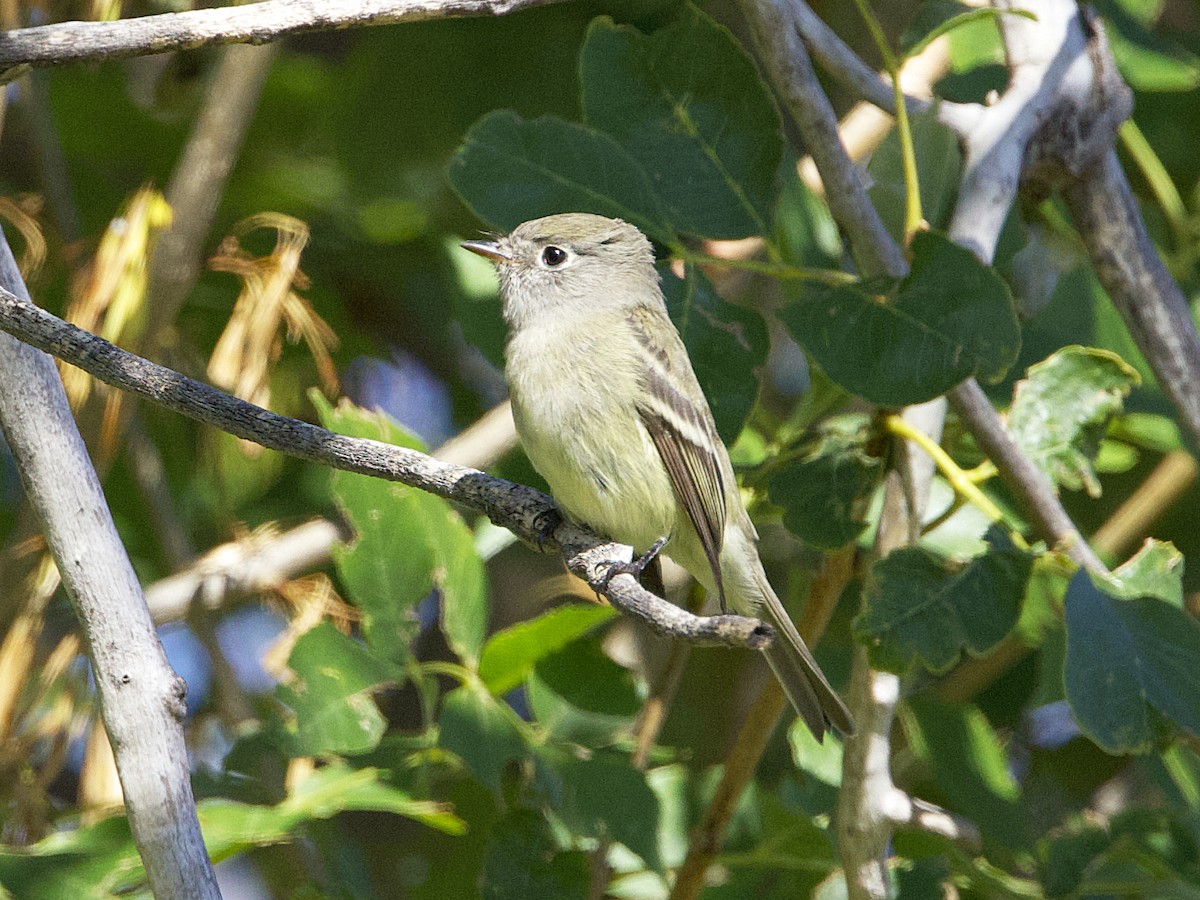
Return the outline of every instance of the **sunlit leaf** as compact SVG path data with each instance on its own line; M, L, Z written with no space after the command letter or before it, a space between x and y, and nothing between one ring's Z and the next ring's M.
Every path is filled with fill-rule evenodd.
M386 726L383 717L370 694L377 685L397 679L399 673L395 667L373 656L359 643L339 632L330 623L322 623L301 636L292 651L287 664L294 676L276 688L279 698L293 714L285 726L287 751L296 756L309 756L330 752L348 754L366 752L377 744Z
M496 694L502 694L518 686L539 660L561 649L603 623L609 621L618 614L614 608L597 604L569 604L549 611L531 620L514 625L500 631L490 637L483 649L478 672L489 690Z
M1007 424L1014 438L1034 461L1056 482L1072 490L1083 488L1092 496L1100 495L1100 486L1093 465L1109 422L1121 410L1124 398L1140 380L1136 372L1113 353L1100 349L1071 346L1058 351L1044 361L1029 368L1026 378L1016 385Z
M339 575L363 615L363 629L370 645L396 661L405 657L418 627L415 607L436 588L441 592L442 626L452 647L469 667L476 665L488 622L485 574L474 545L473 534L449 503L424 491L367 476L338 471L331 476L333 495L356 536L351 543L333 550ZM335 409L313 396L324 424L335 432L419 449L419 442L382 413L369 412L342 401Z

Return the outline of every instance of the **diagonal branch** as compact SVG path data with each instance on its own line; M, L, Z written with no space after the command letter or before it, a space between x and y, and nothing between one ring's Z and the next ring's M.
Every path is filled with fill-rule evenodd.
M240 437L292 456L347 471L374 476L425 490L487 515L491 520L547 552L561 551L570 570L621 610L642 620L657 632L698 643L763 649L773 637L770 627L756 619L730 615L703 617L694 615L649 592L619 567L631 559L632 549L606 540L566 521L549 530L544 523L561 517L554 502L539 491L465 467L436 460L420 452L376 441L348 437L302 421L274 413L127 352L98 337L69 324L0 287L0 330L81 368L102 381Z
M113 21L69 22L19 29L0 34L0 80L9 80L27 67L40 68L87 61L92 62L234 43L264 44L300 33L440 19L504 15L526 8L551 4L560 0L265 0L257 3L180 12Z

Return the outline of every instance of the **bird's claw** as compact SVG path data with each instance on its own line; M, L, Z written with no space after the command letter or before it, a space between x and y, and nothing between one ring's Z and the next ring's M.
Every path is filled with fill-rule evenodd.
M629 574L639 581L643 572L659 554L668 541L668 537L664 536L658 539L648 550L635 560L627 563L615 563L610 566L601 583L601 592L606 591L611 580L621 574Z

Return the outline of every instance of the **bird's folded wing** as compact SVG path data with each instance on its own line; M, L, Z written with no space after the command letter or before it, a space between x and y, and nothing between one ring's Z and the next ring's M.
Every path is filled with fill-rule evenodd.
M725 605L720 559L726 519L726 494L721 462L717 455L721 446L704 399L680 341L678 348L664 346L651 335L661 329L648 329L635 318L635 332L646 352L645 383L647 390L639 397L638 412L664 464L675 492L697 534L714 576L723 610ZM669 337L678 338L668 320Z

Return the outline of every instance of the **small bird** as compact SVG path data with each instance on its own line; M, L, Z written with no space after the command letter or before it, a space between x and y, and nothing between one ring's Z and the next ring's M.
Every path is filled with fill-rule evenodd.
M499 240L465 241L461 246L496 264L508 333L505 368L518 435L527 455L569 517L608 537L633 547L643 566L660 548L738 613L762 617L776 632L776 640L763 652L793 705L819 740L831 724L846 735L855 730L850 714L821 671L766 578L756 546L757 533L743 505L730 461L680 336L668 316L650 241L635 227L619 219L574 212L527 221Z

